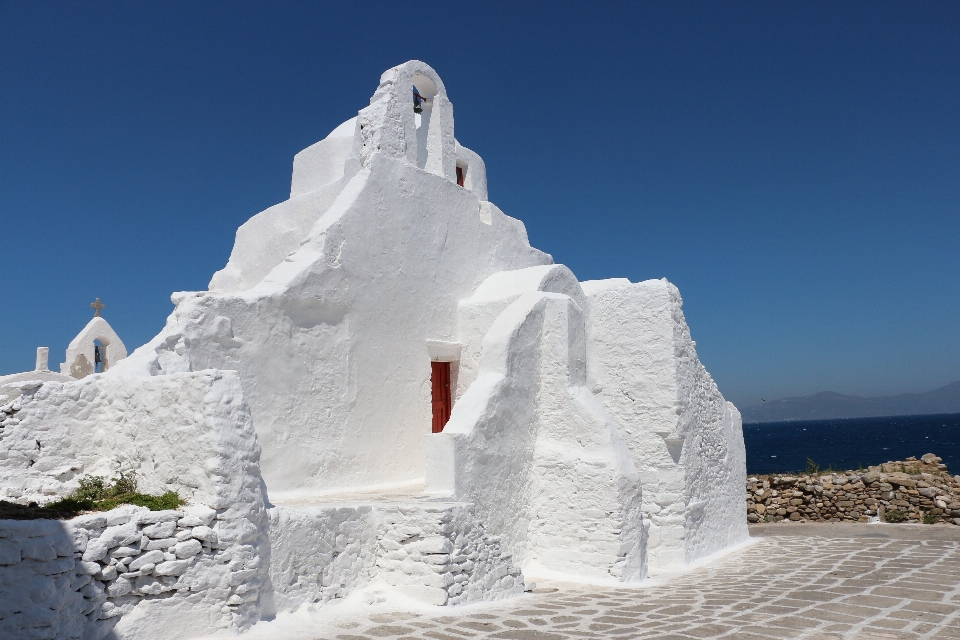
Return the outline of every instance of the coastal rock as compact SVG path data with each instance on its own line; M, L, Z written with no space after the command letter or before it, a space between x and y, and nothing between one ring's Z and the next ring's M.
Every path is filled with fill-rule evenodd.
M885 480L889 483L898 486L910 488L915 488L917 485L916 481L905 473L899 472L897 473L891 473L886 475Z

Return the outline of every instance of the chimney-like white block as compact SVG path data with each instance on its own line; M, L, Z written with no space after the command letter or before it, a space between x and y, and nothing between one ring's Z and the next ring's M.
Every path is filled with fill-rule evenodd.
M38 347L37 350L35 371L49 371L48 365L49 347Z

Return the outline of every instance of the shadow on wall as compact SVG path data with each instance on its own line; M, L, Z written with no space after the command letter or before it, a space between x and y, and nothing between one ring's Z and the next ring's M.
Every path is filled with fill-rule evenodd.
M86 541L80 530L72 530L63 520L0 520L0 591L5 595L0 601L0 638L37 638L41 637L115 639L114 627L119 620L119 608L103 607L107 600L107 591L103 583L93 577L100 573L100 564L82 562L80 548Z

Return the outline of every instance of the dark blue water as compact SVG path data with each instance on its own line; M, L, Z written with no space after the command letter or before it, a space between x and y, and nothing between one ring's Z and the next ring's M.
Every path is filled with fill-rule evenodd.
M802 471L807 467L807 457L812 458L822 469L832 465L836 469L855 469L894 460L903 460L909 456L919 457L927 453L934 453L942 458L952 474L960 474L960 413L928 416L908 416L747 424L743 426L748 474Z

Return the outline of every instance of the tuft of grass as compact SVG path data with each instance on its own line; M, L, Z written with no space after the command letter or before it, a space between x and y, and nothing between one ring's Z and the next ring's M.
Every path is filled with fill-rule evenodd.
M166 510L175 509L183 505L185 502L176 492L168 491L159 496L139 493L132 494L126 499L126 503L148 508L151 510Z
M937 515L929 512L924 512L922 518L923 524L936 524L939 519Z
M819 474L820 468L818 464L812 458L808 457L806 459L807 463L806 470L806 474L810 475L814 475Z
M105 478L94 476L85 476L79 480L79 487L70 496L49 504L43 508L60 517L87 511L106 511L111 510L123 504L132 504L154 510L176 509L186 502L175 492L169 491L159 496L137 492L137 480L134 473L127 474L121 473L119 478L107 483Z

